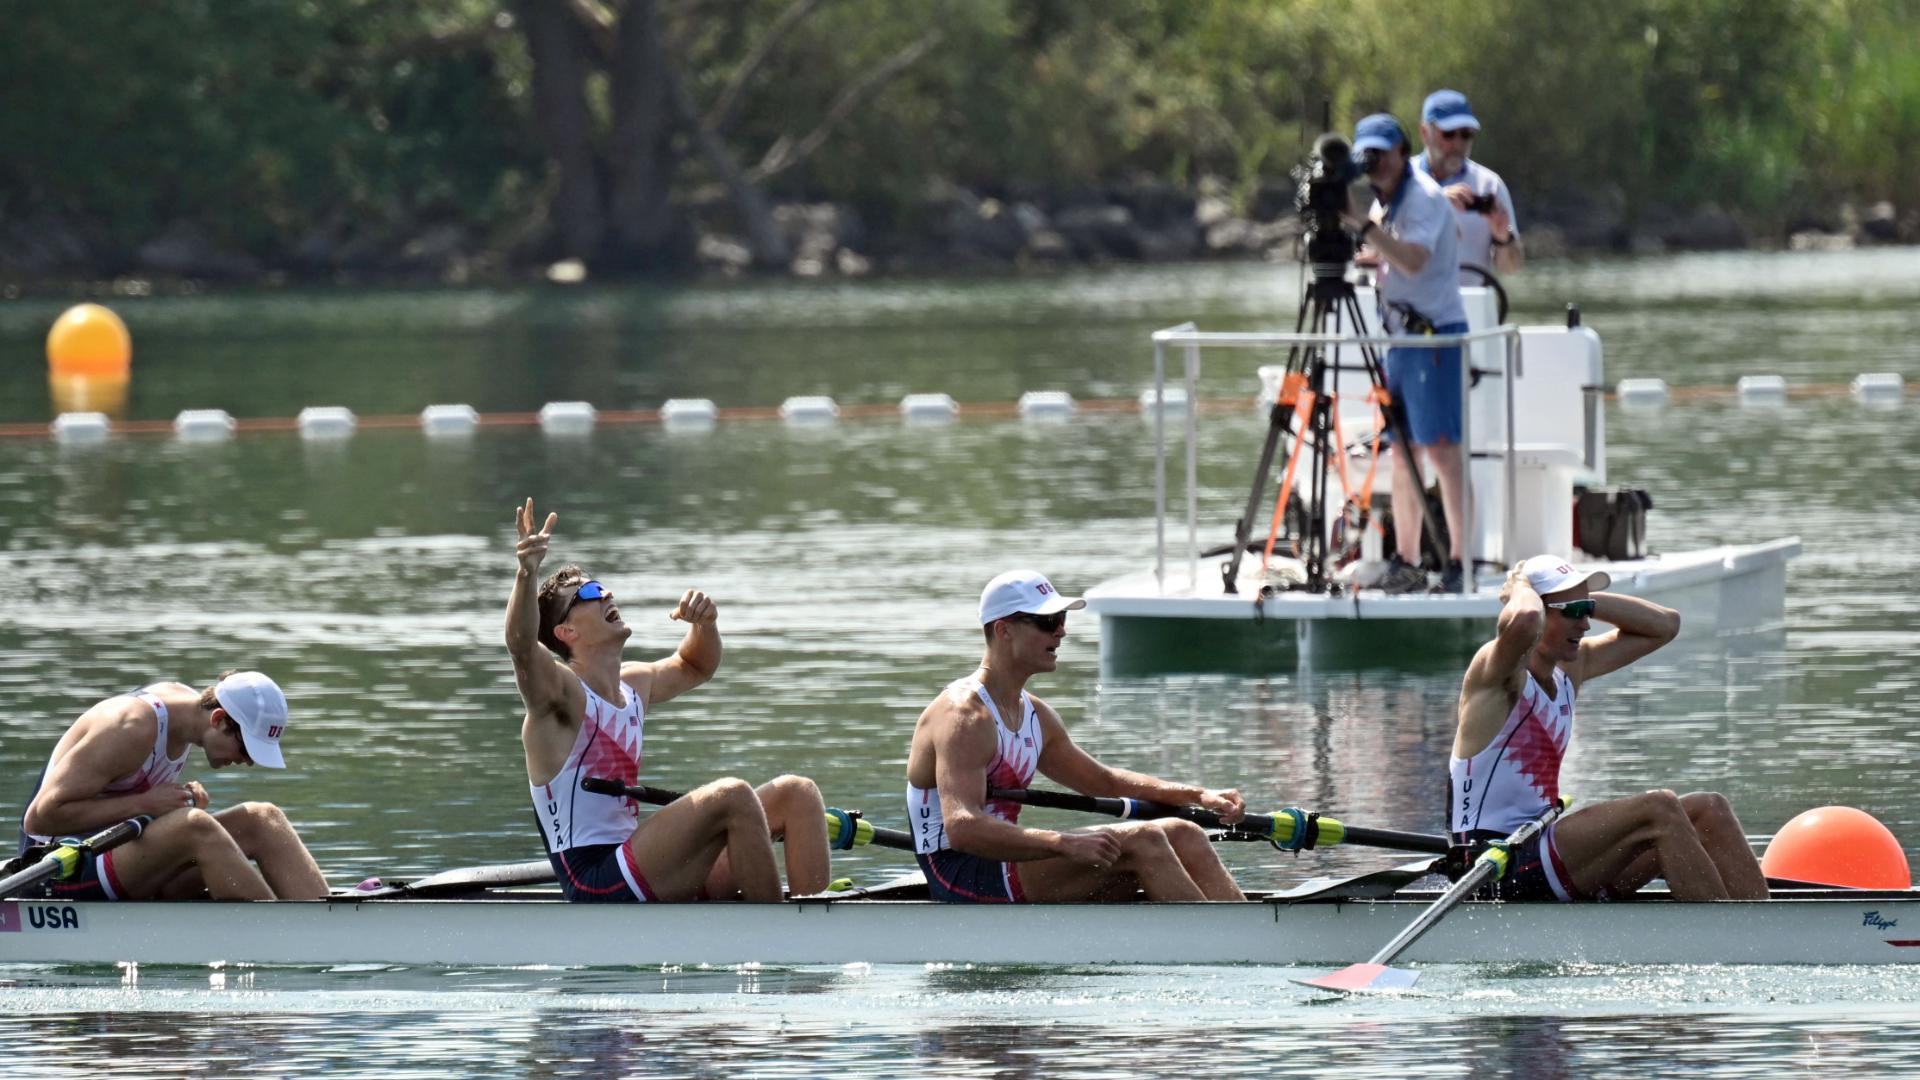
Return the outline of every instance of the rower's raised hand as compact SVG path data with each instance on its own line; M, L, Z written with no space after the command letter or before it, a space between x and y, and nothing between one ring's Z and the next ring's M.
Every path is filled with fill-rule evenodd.
M1204 789L1199 800L1201 806L1219 815L1224 823L1230 825L1239 822L1246 814L1245 801L1237 789Z
M695 626L712 626L717 620L717 607L712 599L702 591L690 589L683 596L675 608L669 615L670 620L689 622Z
M536 532L533 527L534 512L533 501L530 496L522 506L515 508L515 522L518 535L516 555L521 570L530 576L536 576L548 550L554 525L557 520L557 513L550 512L540 530Z

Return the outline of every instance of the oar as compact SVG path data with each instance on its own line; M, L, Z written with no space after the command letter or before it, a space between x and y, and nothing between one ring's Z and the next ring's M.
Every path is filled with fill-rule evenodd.
M0 897L8 897L49 877L70 878L78 871L81 859L86 855L102 853L140 836L152 817L142 815L117 823L85 839L71 841L54 847L35 863L0 880Z
M878 827L859 816L858 812L829 807L826 811L826 829L829 842L834 849L845 850L856 846L873 845L911 852L916 849L911 835L901 830ZM589 777L581 781L581 788L591 793L629 797L650 804L663 806L684 797L684 793L641 785L625 785L611 778Z
M1512 848L1520 847L1564 812L1564 804L1556 804L1538 818L1523 825L1504 841L1492 845L1478 857L1468 871L1420 914L1417 918L1368 960L1321 977L1294 981L1307 986L1339 992L1356 992L1407 989L1413 986L1418 977L1418 971L1386 966L1489 878L1504 877Z
M1231 835L1266 840L1288 850L1305 850L1342 843L1445 855L1449 846L1445 836L1346 825L1338 820L1291 807L1269 814L1249 814L1230 826L1215 812L1196 807L1180 807L1140 799L1097 797L1048 790L992 788L988 794L991 799L1014 801L1041 807L1078 811L1128 819L1182 818L1207 828L1227 830Z

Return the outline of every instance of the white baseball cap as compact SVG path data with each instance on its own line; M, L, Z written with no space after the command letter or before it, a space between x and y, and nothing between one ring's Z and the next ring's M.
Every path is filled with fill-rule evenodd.
M1543 596L1574 588L1585 582L1592 591L1605 590L1610 584L1611 578L1606 572L1597 570L1578 571L1562 557L1551 555L1536 555L1523 561L1519 569L1535 592Z
M1076 610L1086 607L1085 599L1062 596L1042 574L1028 570L1016 570L1000 574L987 584L982 594L979 607L980 623L985 625L1017 613L1045 615L1067 610Z
M281 689L271 678L257 671L241 671L225 677L215 686L215 696L220 705L238 725L248 755L256 765L271 768L284 768L285 764L279 743L288 715L287 701Z

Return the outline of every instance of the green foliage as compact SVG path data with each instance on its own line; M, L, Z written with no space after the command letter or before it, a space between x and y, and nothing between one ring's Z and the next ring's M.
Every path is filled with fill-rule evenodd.
M1144 176L1185 184L1211 173L1246 193L1302 156L1330 107L1335 128L1384 107L1414 131L1420 98L1443 84L1467 91L1487 126L1475 155L1507 174L1522 195L1603 190L1631 213L1714 202L1770 226L1848 198L1912 206L1920 156L1920 4L1913 0L1620 0L1584 5L1522 0L1446 5L1414 0L823 0L747 83L725 140L744 165L814 128L846 87L934 30L940 44L846 117L823 150L769 182L775 197L843 199L878 208L910 206L936 178L994 193L1079 187ZM314 230L408 230L457 221L482 236L538 215L548 187L524 48L504 0L109 0L89 5L1 0L0 220L48 216L78 227L102 252L125 254L175 221L189 220L223 243L279 260ZM712 104L793 0L658 0L692 94ZM682 174L688 191L713 189L704 165L692 159ZM622 0L598 0L617 17Z

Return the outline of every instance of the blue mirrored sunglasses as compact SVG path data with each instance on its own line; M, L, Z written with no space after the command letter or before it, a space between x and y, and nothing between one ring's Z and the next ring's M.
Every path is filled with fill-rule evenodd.
M593 601L612 598L612 592L596 580L589 580L578 587L562 612L558 621L564 622L576 604L583 601Z

